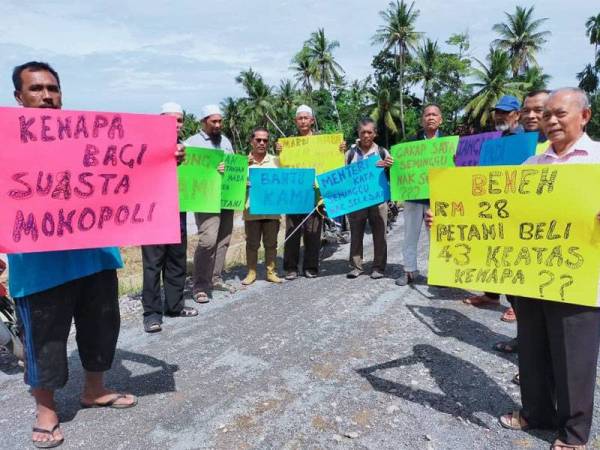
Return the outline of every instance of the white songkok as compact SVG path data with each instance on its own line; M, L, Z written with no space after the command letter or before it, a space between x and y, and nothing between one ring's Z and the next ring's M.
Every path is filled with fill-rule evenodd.
M201 113L200 120L204 120L207 117L214 115L223 115L219 106L217 105L212 104L210 105L205 105L202 109Z
M167 102L162 105L161 110L161 114L174 113L176 113L183 114L183 110L181 106L177 103L173 102Z
M297 116L302 113L308 113L312 118L313 116L313 110L308 106L303 104L298 107L296 111L296 116Z

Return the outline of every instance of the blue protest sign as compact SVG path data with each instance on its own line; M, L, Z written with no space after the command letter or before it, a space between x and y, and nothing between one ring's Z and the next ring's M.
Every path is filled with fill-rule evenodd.
M380 159L376 157L370 157L358 162L321 174L317 178L321 194L324 200L328 216L336 217L390 200L390 187L383 168L375 166Z
M538 138L538 132L529 132L485 141L482 146L479 164L481 166L512 165L520 165L527 159L535 154Z
M254 215L293 214L306 214L311 212L315 205L315 193L314 189L315 169L277 168L250 168L249 172L250 186L250 213Z
M498 130L493 132L489 132L466 136L461 136L458 145L457 151L455 157L455 164L457 167L464 166L479 166L480 154L483 143L488 140L500 138L502 133Z

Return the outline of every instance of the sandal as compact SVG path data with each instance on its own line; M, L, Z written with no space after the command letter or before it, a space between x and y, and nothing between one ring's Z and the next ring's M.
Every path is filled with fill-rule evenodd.
M512 379L511 381L516 385L519 385L520 387L520 375L518 372Z
M169 313L165 314L171 317L193 317L198 315L198 311L194 308L192 307L184 306L180 311L173 313Z
M144 331L147 333L154 333L162 331L162 328L161 323L157 322L147 322L149 323L144 323Z
M499 299L493 299L484 294L485 295L480 295L469 297L463 300L463 303L476 307L490 304L491 305L495 305L499 304Z
M209 298L208 294L205 292L200 291L193 294L193 298L196 303L207 303L210 301Z
M56 447L60 445L64 442L64 438L59 439L53 439L46 441L36 441L32 440L33 445L38 448L52 448ZM60 423L58 423L50 430L44 429L37 427L33 427L32 430L35 433L39 433L46 434L52 436L56 430L60 427Z
M587 447L586 444L580 445L570 444L566 444L561 441L562 440L556 439L549 449L554 450L558 447L567 448L565 449L574 450L586 450Z
M213 284L213 289L215 290L227 292L231 294L235 293L237 290L235 287L223 281L218 281L214 283Z
M125 409L133 407L137 405L137 398L133 395L133 402L129 404L116 403L118 400L126 398L130 394L124 394L115 394L113 398L108 401L104 402L97 402L89 404L88 403L80 402L81 408L102 408Z
M501 320L508 323L516 321L517 319L514 309L512 307L508 307L504 312L501 317Z
M518 431L526 431L529 427L524 418L521 417L520 411L516 410L513 412L500 417L499 420L500 424L505 428Z
M498 342L494 344L493 349L499 352L504 353L516 353L518 349L517 339L511 339L513 340Z

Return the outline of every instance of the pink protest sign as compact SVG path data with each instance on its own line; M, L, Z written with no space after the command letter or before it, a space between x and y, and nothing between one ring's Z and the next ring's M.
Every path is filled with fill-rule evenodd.
M165 116L23 108L0 108L0 253L18 253L115 246L180 242L177 175L174 154L176 147L176 124L174 118Z

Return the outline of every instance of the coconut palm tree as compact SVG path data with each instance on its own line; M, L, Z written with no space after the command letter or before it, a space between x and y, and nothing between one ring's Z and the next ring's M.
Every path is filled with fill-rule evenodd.
M416 45L421 34L415 30L415 24L420 12L418 9L414 9L414 1L408 6L404 0L400 1L396 0L389 3L387 10L380 11L380 15L384 21L384 24L378 28L373 38L373 43L383 44L385 51L392 50L395 55L396 59L399 76L398 86L399 90L400 119L401 123L402 138L405 139L404 108L404 100L405 80L404 75L406 62Z
M431 95L431 87L432 83L438 74L438 61L440 54L437 42L428 38L423 42L421 46L417 48L415 57L412 61L409 67L409 80L422 83L423 91L423 97L422 102L424 103L430 99Z
M294 72L294 76L296 80L296 86L302 88L307 96L310 97L312 90L312 82L315 77L315 70L310 57L308 48L305 46L296 54L292 60L292 64L289 68Z
M399 131L396 121L401 121L400 104L389 81L384 79L380 81L379 85L372 86L369 90L369 97L370 103L366 106L369 112L369 116L377 123L379 128L384 130L385 142L385 146L389 149L390 138L390 134L397 135Z
M521 80L526 84L529 91L535 91L539 90L546 89L551 78L551 76L544 73L542 69L538 67L531 67L522 75Z
M466 106L465 111L469 116L471 122L479 122L480 127L485 127L489 120L491 111L502 95L510 94L522 97L523 91L528 87L523 81L515 81L510 77L511 65L511 60L508 53L501 50L490 48L490 52L487 58L489 65L475 58L475 60L479 67L472 69L472 76L477 80L469 86L477 90L472 98Z
M591 16L585 23L586 29L586 36L588 36L592 45L594 45L595 58L598 58L598 48L600 45L600 13L595 16Z
M310 39L305 42L305 47L314 72L313 78L319 83L320 89L327 89L331 96L331 100L338 123L340 130L342 127L332 86L339 84L341 82L344 71L340 64L336 61L333 55L333 51L339 46L339 42L335 40L330 41L325 37L324 29L321 28L312 33Z
M493 26L493 30L498 33L500 37L491 44L507 51L511 59L512 71L513 78L524 72L531 66L538 66L535 56L546 42L546 38L551 35L550 31L541 31L540 27L548 18L533 19L534 6L531 6L529 9L517 6L514 14L510 14L505 12L507 23L498 23Z
M590 64L587 64L583 71L579 72L576 76L579 81L579 87L589 94L593 94L598 89L599 85L599 81L598 72L596 68Z
M236 77L236 82L240 83L244 88L247 95L242 106L242 113L255 125L266 126L268 121L282 134L284 134L273 119L274 113L274 101L272 93L272 88L265 83L261 75L251 69L251 68L246 71L242 71L238 77Z
M295 108L299 105L299 92L295 89L293 81L286 79L282 79L276 90L275 100L276 112L276 119L278 124L280 124L283 130L287 134L293 133L294 129L293 117Z
M244 148L240 134L242 130L243 122L243 117L241 111L241 101L238 99L233 99L232 97L228 97L220 104L223 112L223 122L226 133L232 137L238 149Z

